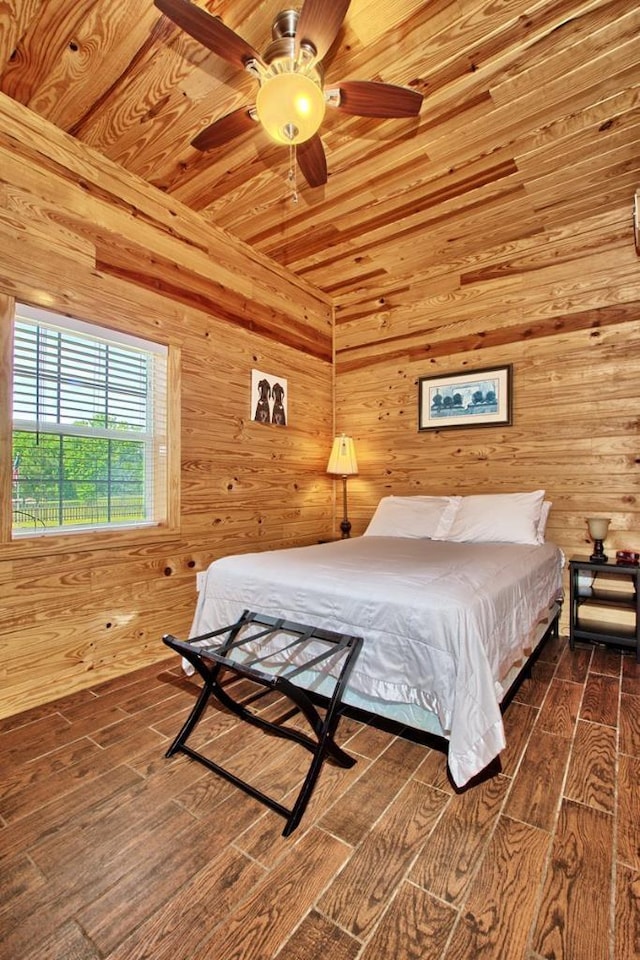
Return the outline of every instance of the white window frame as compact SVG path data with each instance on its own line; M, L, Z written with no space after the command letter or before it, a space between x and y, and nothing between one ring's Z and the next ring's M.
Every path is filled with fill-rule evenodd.
M5 552L1 545L11 543L28 547L27 540L46 538L53 548L55 539L65 542L69 536L82 540L82 533L96 546L96 536L109 543L115 538L139 539L151 534L174 534L179 528L179 392L180 350L175 346L133 336L102 325L64 316L57 312L20 303L11 310L11 329L4 328L2 339L10 348L10 368L3 367L10 375L9 394L13 383L13 335L15 321L21 318L65 331L80 333L118 346L125 345L164 358L166 373L158 401L163 414L153 426L147 441L152 447L151 461L154 465L152 484L147 486L147 494L153 504L151 516L133 521L61 525L20 530L13 528L11 496L5 499L9 504L0 527L0 554ZM17 419L12 422L11 413L13 405L11 401L8 418L4 418L1 441L5 466L0 472L0 483L13 492L13 475L7 461L11 457L13 430L38 430L42 434L107 436L111 439L137 439L137 435L124 430L104 430L95 426L91 430L68 423L40 423L37 427L32 420ZM5 320L10 317L5 299ZM157 430L157 423L163 421L164 429Z

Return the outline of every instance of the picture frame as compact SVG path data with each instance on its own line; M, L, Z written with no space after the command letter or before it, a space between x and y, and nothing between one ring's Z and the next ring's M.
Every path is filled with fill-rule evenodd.
M254 369L251 372L251 407L250 414L251 420L263 424L272 424L277 426L286 427L288 422L288 382L286 378Z
M512 365L503 366L418 378L418 431L487 426L512 425Z

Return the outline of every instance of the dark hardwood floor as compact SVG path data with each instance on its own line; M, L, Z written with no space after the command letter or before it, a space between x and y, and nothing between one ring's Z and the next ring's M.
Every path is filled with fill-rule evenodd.
M563 638L549 640L533 672L505 713L508 744L499 774L459 794L450 788L443 753L349 718L342 719L337 740L359 759L351 770L326 764L301 825L288 840L282 837L283 819L182 754L166 760L164 754L192 704L199 684L182 676L177 658L0 722L0 883L0 957L4 960L274 960L467 960L484 957L499 960L627 960L640 957L640 670L632 657L601 648L569 649ZM309 757L300 747L265 734L211 707L191 740L214 756L282 798L295 793ZM281 706L273 701L264 708L275 713Z

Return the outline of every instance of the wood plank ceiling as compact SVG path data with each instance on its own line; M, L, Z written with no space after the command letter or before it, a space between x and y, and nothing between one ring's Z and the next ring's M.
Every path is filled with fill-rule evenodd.
M458 260L471 268L480 250L543 233L550 236L574 220L605 214L628 202L630 219L633 195L640 182L640 8L631 0L394 0L352 0L343 27L325 61L327 86L346 79L378 80L413 87L425 95L420 117L402 120L362 119L328 109L321 132L328 160L329 183L311 190L298 175L299 200L291 201L288 149L271 144L259 127L218 150L203 155L190 146L190 140L214 119L255 100L256 80L200 46L161 15L150 0L12 0L0 6L0 90L155 185L332 295L337 306L356 318L359 303L381 302L401 289L433 283L446 264ZM284 0L196 0L261 51L269 41L272 22Z

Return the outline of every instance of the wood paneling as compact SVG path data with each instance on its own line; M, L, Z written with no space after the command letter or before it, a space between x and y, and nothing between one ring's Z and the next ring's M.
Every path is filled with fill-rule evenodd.
M640 388L637 371L640 355L640 264L627 234L629 211L621 207L615 215L585 219L560 232L556 243L544 236L487 249L473 262L453 263L434 280L434 292L426 282L406 294L406 307L392 300L382 315L370 300L353 306L362 312L349 320L350 304L338 305L336 331L336 413L338 426L355 437L361 474L349 481L350 513L355 533L363 530L380 495L466 493L544 489L553 503L547 533L569 555L591 549L584 518L601 513L612 518L606 549L634 548L640 536ZM417 431L417 381L420 376L477 369L513 363L514 414L512 427Z
M206 124L255 98L255 81L179 31L147 0L130 9L116 0L13 0L0 23L0 297L16 297L173 343L182 351L180 533L165 541L121 539L71 550L62 542L40 555L18 544L0 552L0 584L8 603L2 667L11 711L98 676L109 676L155 657L161 632L186 629L195 572L220 553L311 541L333 527L333 485L323 472L334 424L356 438L361 473L348 482L353 532L362 532L380 495L545 488L553 504L548 531L568 555L589 549L584 517L596 512L612 517L607 547L639 547L638 363L640 352L640 262L635 248L632 209L640 178L640 13L628 0L538 0L524 9L521 1L398 0L390 10L371 0L353 0L326 64L327 85L358 78L405 84L425 94L419 118L386 121L327 112L322 131L330 181L314 191L298 180L299 202L290 201L289 156L257 130L203 156L189 142ZM417 381L423 375L505 364L514 368L514 424L510 427L417 433ZM251 367L277 371L290 381L288 430L261 429L248 419L248 378ZM281 0L197 0L262 51ZM19 654L37 630L49 645L54 675L38 662L29 680ZM0 398L8 405L6 355L3 349ZM0 485L7 486L7 460L0 457ZM0 521L0 544L8 537L6 510ZM0 417L0 443L6 443L6 418Z
M4 501L0 553L0 595L2 606L0 717L164 657L163 632L187 633L195 605L195 577L212 559L227 553L310 542L332 531L333 484L324 471L332 434L331 306L328 299L183 207L72 139L5 96L0 96L3 206L0 222L0 303L2 318L2 442L9 451L10 343L13 297L172 344L180 361L181 391L173 396L173 457L181 456L180 489L170 492L176 515L169 531L9 540L10 504ZM261 425L250 420L251 369L255 367L288 379L288 428ZM11 485L4 452L0 461L5 490Z
M411 307L414 287L454 260L465 260L474 268L481 250L543 236L555 242L564 226L630 206L640 178L638 105L639 13L627 0L538 0L524 8L522 0L402 1L387 9L369 0L351 0L343 25L325 61L327 88L355 78L407 85L425 94L420 116L400 121L352 117L328 107L321 134L328 160L329 180L325 187L310 189L298 175L299 201L291 202L288 151L270 142L260 127L204 155L189 144L208 123L256 100L256 80L198 44L158 13L151 0L139 0L135 15L114 0L51 0L46 4L13 0L0 33L0 90L187 206L338 298L393 296L393 307ZM220 17L260 52L265 47L282 0L193 0ZM627 242L632 242L631 221L627 221Z

